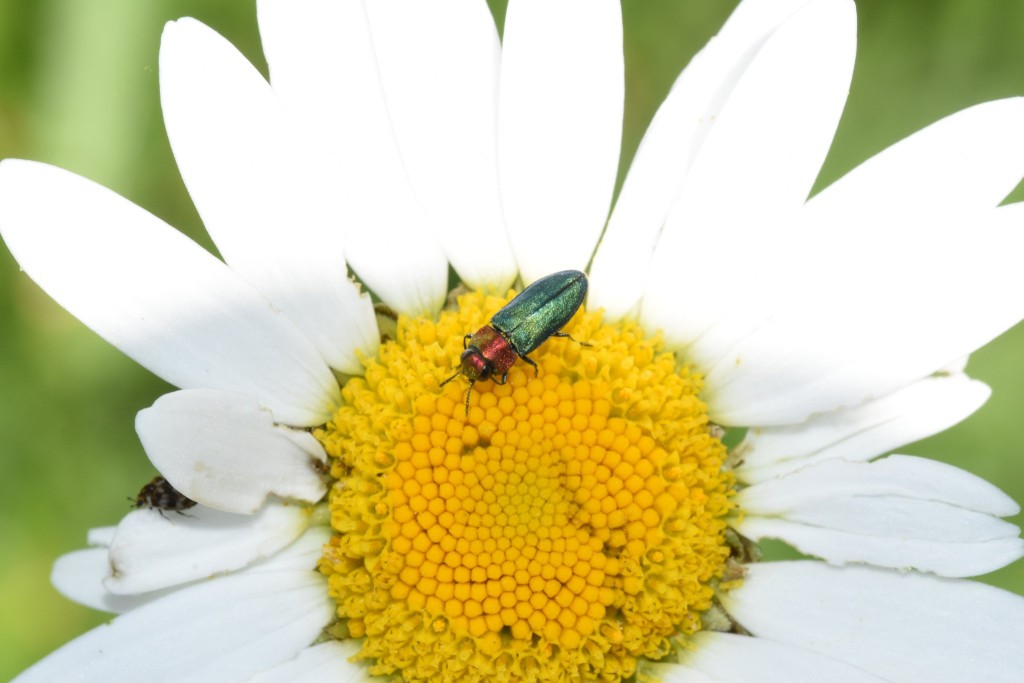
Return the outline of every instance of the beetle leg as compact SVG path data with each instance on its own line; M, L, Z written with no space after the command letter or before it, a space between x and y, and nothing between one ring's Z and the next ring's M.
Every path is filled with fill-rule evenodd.
M567 338L576 343L586 347L592 347L593 345L592 343L580 341L573 338L570 334L561 332L555 332L551 336Z
M463 345L464 343L464 349L468 348L468 341L473 337L472 333L469 333L464 336Z
M521 355L520 358L527 363L534 367L535 371L535 376L539 375L539 369L536 363L526 355Z
M507 382L508 372L505 372L502 376L500 382L496 379L491 378L496 384L503 385Z

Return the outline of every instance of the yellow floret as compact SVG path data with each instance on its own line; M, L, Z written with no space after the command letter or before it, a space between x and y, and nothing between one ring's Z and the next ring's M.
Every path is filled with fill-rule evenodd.
M552 337L530 356L540 365L539 376L521 362L512 367L506 385L477 381L465 414L465 383L454 381L439 387L462 350L462 336L483 324L505 301L472 293L459 298L459 310L443 313L438 321L399 319L397 340L383 344L378 358L368 360L365 377L350 380L343 389L343 404L331 422L315 432L332 458L331 520L337 532L319 564L350 635L365 638L361 652L376 675L400 674L407 681L620 680L633 674L638 656L659 657L670 651L669 637L699 631L701 613L711 607L712 583L723 574L729 551L723 539L733 482L723 465L726 450L710 431L697 377L662 348L659 338L645 338L635 323L603 325L599 314L580 312L566 330L592 346Z

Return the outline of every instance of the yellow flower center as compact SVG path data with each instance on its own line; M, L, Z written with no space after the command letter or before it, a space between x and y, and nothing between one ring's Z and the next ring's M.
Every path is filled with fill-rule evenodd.
M697 632L730 555L724 538L733 478L723 467L725 448L711 433L704 404L698 398L701 379L632 323L603 325L599 313L579 313L565 330L592 346L552 337L531 355L540 371L516 362L505 385L478 381L473 388L468 417L464 401L467 382L460 378L440 388L461 354L464 335L481 327L507 300L470 293L459 298L459 310L442 313L439 320L399 319L397 339L383 344L378 358L368 360L365 377L350 380L343 389L343 404L331 422L315 433L331 457L331 521L336 533L320 561L340 618L338 634L365 639L359 657L372 661L372 674L400 674L406 681L504 681L619 680L634 674L638 657L659 658L671 651L669 637Z

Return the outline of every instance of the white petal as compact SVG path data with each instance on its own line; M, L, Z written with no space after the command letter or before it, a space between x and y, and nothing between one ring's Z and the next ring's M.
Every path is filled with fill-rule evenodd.
M136 430L151 461L174 487L195 501L222 511L247 514L255 513L270 495L316 503L327 489L313 463L327 461L322 447L310 433L275 425L273 417L256 399L242 394L212 390L186 390L163 395L152 407L139 412L136 421Z
M619 157L624 92L621 11L616 0L519 0L509 4L505 25L501 71L498 145L502 198L511 241L525 284L552 272L570 268L585 269L607 218Z
M750 320L761 319L733 341L702 349L712 365L700 365L707 371L705 395L713 418L721 424L767 425L796 424L812 414L855 405L887 394L928 375L977 349L1024 317L1024 270L1019 265L1019 254L1024 253L1024 233L1013 205L984 212L919 214L912 217L890 216L862 223L854 216L838 218L830 225L813 227L767 259L780 269L797 275L782 296L759 312L752 311Z
M997 518L1016 514L1020 508L1012 499L991 484L957 468L923 458L896 455L869 464L834 459L811 465L780 478L751 486L739 492L734 500L743 513L735 528L750 539L776 538L832 564L864 563L899 569L914 569L933 572L942 576L972 576L994 571L1024 556L1024 543L1016 526Z
M955 375L964 373L970 357L968 354L952 361L936 372L939 375ZM1002 211L1006 211L1005 206Z
M1013 525L1003 522L1004 531L992 530L988 535L1002 532L1002 537L976 541L958 542L912 538L907 533L897 536L860 531L842 531L824 524L799 522L776 518L750 517L737 527L740 532L754 540L769 538L782 540L806 555L818 557L833 565L865 564L902 570L915 569L949 577L979 576L1004 567L1024 556L1024 540L1017 537L1019 529ZM906 515L920 516L933 513L940 505L918 505L913 509L900 509L900 505L890 502L884 510L871 509L873 505L850 505L847 514L863 514L877 524ZM959 511L957 515L948 514L941 517L955 523L969 522L971 517L980 518L978 514ZM993 518L983 518L991 523Z
M221 578L184 589L118 617L63 646L15 679L19 683L105 683L109 681L146 681L150 683L175 683L185 680L196 683L232 683L291 659L315 640L334 615L334 605L327 593L326 581L314 571L290 572L283 571Z
M136 608L159 597L166 595L169 591L158 591L137 595L120 595L112 593L104 587L103 582L110 572L109 552L107 548L89 548L76 551L60 556L54 564L51 574L51 582L59 593L78 603L97 610L112 613L122 613Z
M751 44L764 38L766 32L772 30L811 0L741 0L727 20L715 40L727 36L729 40L733 40Z
M498 81L501 48L494 21L486 3L471 0L428 4L419 0L390 1L370 0L367 6L377 58L389 110L401 153L419 202L425 209L442 248L463 282L473 288L483 288L503 295L516 277L517 268L506 233L497 177L497 121Z
M808 206L825 225L834 214L854 212L860 216L912 210L922 207L942 207L947 210L973 210L996 207L1024 176L1024 97L982 103L947 117L895 144L862 164L812 199Z
M924 458L902 455L894 455L871 463L861 463L833 460L819 463L774 480L748 487L738 494L737 501L743 509L762 514L775 514L790 510L806 502L831 499L837 496L881 496L894 495L942 502L995 516L1012 516L1020 511L1019 505L999 489L983 479L950 465Z
M719 683L842 683L887 683L883 679L857 668L805 649L758 638L727 633L701 632L692 638L694 649L681 653L681 659L688 672L677 671L678 665L666 664L650 667L661 679L663 683L690 683L689 672L694 670Z
M255 563L246 568L245 572L277 571L286 570L308 570L316 568L319 560L323 554L323 546L328 543L332 533L330 527L318 523L314 514L313 526L309 528L297 539L285 548L266 559ZM315 512L321 512L318 507Z
M751 429L736 450L743 463L736 470L737 477L745 483L755 483L786 474L809 464L835 458L853 461L865 461L904 445L945 430L974 413L987 399L992 392L986 384L958 375L929 377L884 397L849 409L841 409L813 416L803 423L793 426Z
M186 514L167 513L146 509L131 512L122 520L110 549L111 576L104 582L108 590L120 594L141 593L184 583L235 570L272 555L291 543L308 527L312 511L299 506L270 502L255 515L236 515L198 506L189 509Z
M22 268L61 305L112 344L163 379L182 388L204 387L238 391L257 397L283 424L310 425L326 422L339 398L337 383L311 343L289 320L274 312L262 296L218 260L159 219L112 192L78 176L44 164L10 159L0 162L0 231Z
M675 349L690 345L722 318L729 318L730 333L724 341L715 340L712 353L745 332L775 298L776 280L789 275L774 259L778 239L792 230L792 216L803 206L827 152L846 99L855 55L856 21L854 4L847 0L813 0L798 11L768 38L728 97L698 153L679 197L666 223L650 269L640 317L646 328L664 330L666 342ZM708 351L699 343L689 350L689 358L708 368ZM727 273L719 255L728 253Z
M380 341L370 298L348 279L344 257L336 188L328 184L314 161L315 138L292 120L264 78L230 43L206 26L187 18L166 25L161 43L160 62L161 101L167 131L181 174L203 221L227 263L249 281L305 333L332 367L351 374L363 371L355 350L373 356Z
M368 680L367 664L353 663L347 660L360 650L360 641L349 640L344 642L329 641L308 648L300 652L296 658L280 664L249 679L248 683L347 683Z
M854 4L846 0L813 0L799 9L768 37L728 96L697 155L678 206L666 231L681 230L708 232L708 226L689 223L691 219L707 215L732 234L763 229L744 221L760 219L765 211L771 215L785 214L804 205L827 153L846 100L855 57L856 17ZM721 238L718 245L728 244Z
M762 563L751 566L742 586L722 596L724 606L739 623L757 637L801 647L850 664L888 680L903 683L959 683L975 681L1016 683L1024 667L1024 650L1018 646L1024 628L1024 597L974 582L870 568L837 568L813 561Z
M108 591L103 582L110 575L111 567L108 547L77 550L57 558L51 573L51 581L58 592L74 601L97 610L113 613L123 613L168 594L179 587L128 595L116 594ZM331 531L328 527L314 526L285 548L264 560L258 561L245 568L243 572L259 572L289 570L310 570L316 568L323 551L323 547L330 539ZM109 527L111 540L117 527Z
M116 532L117 526L107 526L103 527L93 528L88 530L87 539L88 546L98 546L109 547Z
M782 0L774 2L741 2L720 31L691 61L678 78L647 129L632 162L590 270L589 308L604 308L606 320L615 320L629 313L638 303L642 295L654 249L667 216L680 194L692 162L724 103L769 33L808 0Z
M997 213L1005 225L1018 226L1024 224L1024 202L1017 202L1003 205L998 208Z
M348 263L367 286L395 310L408 315L433 315L443 304L447 291L448 263L430 232L425 214L416 201L397 146L380 81L363 0L336 3L328 0L259 0L257 10L264 49L270 69L272 88L300 126L306 126L317 139L320 172L336 194Z

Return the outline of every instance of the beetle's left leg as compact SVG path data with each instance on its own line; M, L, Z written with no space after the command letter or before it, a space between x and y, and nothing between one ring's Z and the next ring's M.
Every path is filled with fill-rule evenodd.
M463 345L464 343L464 348L465 350L468 346L468 341L473 337L472 333L468 333L464 336Z
M526 355L521 355L520 358L524 361L535 368L535 376L539 375L539 369L536 363Z
M567 333L559 332L554 332L551 336L567 338L576 343L586 347L592 347L594 344L577 340Z

